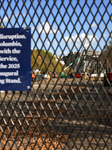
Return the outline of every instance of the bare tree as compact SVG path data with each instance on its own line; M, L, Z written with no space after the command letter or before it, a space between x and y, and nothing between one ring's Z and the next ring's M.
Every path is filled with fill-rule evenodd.
M104 50L99 57L100 60L104 67L106 68L109 67L112 71L112 41L109 41L109 44L106 46L104 46Z

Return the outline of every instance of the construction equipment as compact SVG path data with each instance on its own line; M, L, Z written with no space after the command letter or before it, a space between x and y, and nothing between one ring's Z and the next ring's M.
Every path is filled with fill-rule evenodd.
M64 71L72 65L73 65L74 62L71 63L71 64L66 67L60 75L61 78L65 78L66 76L65 72Z
M85 45L87 39L87 37L89 33L88 32L84 41L84 43L79 57L73 62L63 70L63 72L60 74L60 77L65 78L66 77L66 75L64 71L76 62L78 63L76 64L75 69L74 69L75 75L76 77L81 77L80 73L77 73L77 71L83 64L80 64L81 63L81 58L83 54L84 46ZM77 74L76 73L77 73Z
M39 81L44 79L44 75L41 73L36 73L32 72L31 75L32 81L34 82Z
M74 62L73 62L69 64L63 71L60 75L61 79L62 78L68 77L67 76L64 71L68 68L74 64ZM81 58L77 58L75 61L75 62L79 60Z
M80 54L79 58L81 58L83 54L84 46L85 44L89 33L87 33L86 37L83 44L81 45L83 46ZM78 59L78 61L74 70L75 73L77 73L78 68L80 64L80 60L82 59Z

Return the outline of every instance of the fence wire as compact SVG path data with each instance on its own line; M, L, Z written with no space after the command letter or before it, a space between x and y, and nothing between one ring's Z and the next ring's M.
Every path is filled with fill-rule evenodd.
M37 0L0 0L0 28L31 28L31 65L32 69L31 73L32 77L32 87L30 92L22 91L0 91L0 149L18 149L20 150L25 149L46 150L44 149L55 150L63 149L65 150L70 149L76 150L80 149L82 150L86 149L93 150L112 150L112 94L111 84L112 52L112 18L111 14L112 10L112 0L87 0L78 0L74 1L64 0L65 1L58 0L54 1L48 0L35 1Z

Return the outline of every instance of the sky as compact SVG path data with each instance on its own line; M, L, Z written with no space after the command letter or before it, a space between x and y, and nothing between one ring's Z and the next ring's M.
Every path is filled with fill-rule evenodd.
M1 6L0 11L0 21L2 22L2 26L9 28L16 27L14 28L21 27L25 28L30 26L32 35L31 44L32 49L43 49L51 52L58 55L66 55L70 52L75 52L80 51L83 49L94 49L97 51L102 51L104 46L112 39L112 0L73 0L71 1L67 0L61 1L63 0L37 0L14 0L1 0L0 3Z

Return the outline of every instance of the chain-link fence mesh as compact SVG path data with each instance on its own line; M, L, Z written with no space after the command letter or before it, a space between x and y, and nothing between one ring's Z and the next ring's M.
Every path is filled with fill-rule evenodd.
M58 0L54 1L50 0L43 0L39 1L33 0L0 0L0 20L2 28L31 28L31 45L32 87L30 92L22 91L0 91L0 149L20 149L18 150L27 149L43 150L47 149L51 150L56 149L72 149L107 150L112 150L112 94L111 83L112 79L111 75L112 57L112 0L71 0L73 1L65 0L64 1Z

